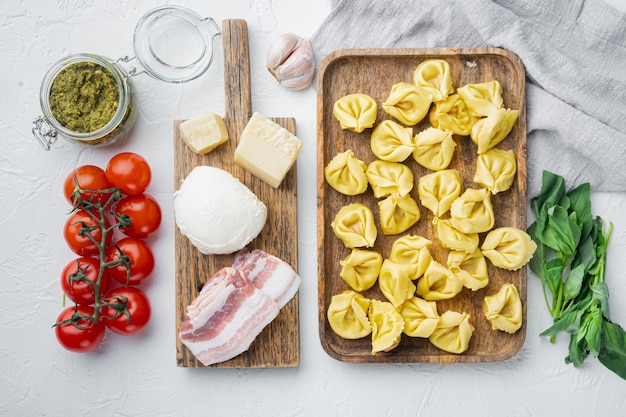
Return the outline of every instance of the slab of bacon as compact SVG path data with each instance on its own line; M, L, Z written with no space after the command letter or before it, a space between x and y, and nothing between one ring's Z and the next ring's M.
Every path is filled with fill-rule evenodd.
M301 283L301 279L289 264L279 258L259 249L249 250L244 248L235 255L232 266L242 271L253 283L258 288L267 294L275 300L281 308L291 300L297 291Z
M232 267L225 267L210 277L194 301L189 305L179 332L180 339L190 350L198 360L206 366L228 360L247 350L258 334L277 316L279 311L297 292L301 279L289 265L278 258L259 250L250 251L246 249L237 253Z

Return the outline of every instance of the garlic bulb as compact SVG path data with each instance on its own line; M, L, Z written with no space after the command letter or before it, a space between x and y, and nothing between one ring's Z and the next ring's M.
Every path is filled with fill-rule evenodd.
M315 72L315 64L312 47L309 41L292 33L286 33L276 37L268 49L266 56L267 67L270 72L282 86L295 90L300 90L309 86L314 78Z

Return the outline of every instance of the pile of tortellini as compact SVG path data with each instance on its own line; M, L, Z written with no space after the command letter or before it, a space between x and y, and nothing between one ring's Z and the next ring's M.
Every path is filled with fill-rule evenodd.
M510 132L518 118L518 111L504 108L501 85L497 80L467 85L454 89L449 65L444 59L426 59L415 68L413 83L401 82L394 84L382 108L392 118L376 124L378 104L371 96L360 93L346 95L335 102L333 112L342 129L360 133L372 127L370 140L371 150L376 159L367 164L350 149L335 155L324 169L325 179L334 190L348 196L363 194L370 187L378 202L380 230L386 235L399 235L392 245L387 258L373 249L378 232L374 214L368 206L355 202L341 207L332 221L333 232L352 253L341 261L341 277L351 288L333 296L327 310L327 318L333 331L342 338L357 339L372 335L372 353L387 352L397 347L403 335L425 338L441 350L458 354L467 351L474 329L468 313L448 310L439 315L437 301L453 298L464 288L474 291L486 287L489 282L487 259L496 267L513 271L525 266L536 250L536 246L527 233L515 227L494 227L495 221L491 196L509 189L514 181L517 169L514 151L495 148ZM495 293L483 298L483 312L493 329L515 334L522 325L522 306L517 287L507 282ZM431 253L432 240L412 234L399 236L420 220L420 207L410 194L415 184L414 174L404 162L411 156L420 165L432 172L417 178L418 201L432 213L434 236L447 252L447 260L435 260ZM479 186L464 190L459 172L450 166L456 145L453 135L469 136L477 148L474 182ZM386 300L368 299L362 293L377 283ZM414 135L412 127L428 116L431 126Z

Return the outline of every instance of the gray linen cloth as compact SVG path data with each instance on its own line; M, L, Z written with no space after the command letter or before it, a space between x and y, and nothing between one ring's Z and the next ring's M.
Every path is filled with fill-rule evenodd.
M540 192L542 170L548 170L565 177L568 187L589 181L593 191L626 191L626 15L601 0L469 0L465 1L443 0L332 0L332 11L311 38L317 64L330 52L338 49L380 47L500 47L511 51L520 57L524 65L527 78L527 149L528 195L533 198Z

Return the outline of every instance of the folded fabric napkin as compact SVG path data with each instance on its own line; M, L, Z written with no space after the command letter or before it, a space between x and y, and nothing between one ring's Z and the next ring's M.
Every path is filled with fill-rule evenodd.
M523 62L527 78L527 151L528 195L534 198L540 191L542 170L548 170L565 177L568 187L589 181L593 191L626 191L626 15L601 0L475 0L469 1L419 0L332 0L331 13L311 38L318 65L329 52L337 49L383 47L427 48L434 47L500 47L515 53Z

